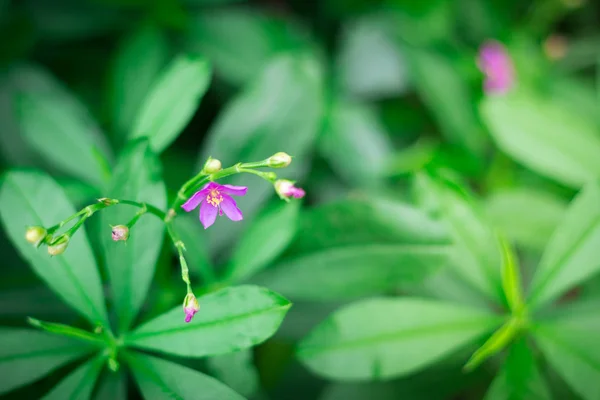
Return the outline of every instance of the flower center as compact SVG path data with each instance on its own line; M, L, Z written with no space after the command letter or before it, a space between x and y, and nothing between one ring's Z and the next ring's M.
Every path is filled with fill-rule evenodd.
M212 189L209 193L206 198L206 201L213 206L216 207L223 201L223 198L218 189Z

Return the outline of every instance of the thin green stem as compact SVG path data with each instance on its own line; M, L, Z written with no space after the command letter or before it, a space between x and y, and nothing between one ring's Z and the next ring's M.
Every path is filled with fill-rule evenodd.
M143 206L126 225L130 230L135 224L139 218L143 215L148 212L148 209L146 204L143 204Z
M181 267L182 277L187 286L188 293L191 293L191 289L189 275L189 269L184 255L185 245L176 232L175 228L172 221L165 221L168 234L170 238L177 250ZM203 279L207 285L215 283L217 279L212 269L207 265L201 265L199 271Z

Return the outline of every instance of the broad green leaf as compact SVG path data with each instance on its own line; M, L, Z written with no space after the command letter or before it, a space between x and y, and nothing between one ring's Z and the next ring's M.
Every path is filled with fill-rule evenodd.
M100 379L96 393L94 397L95 400L127 400L127 377L122 368L119 372L113 372L107 369Z
M190 50L206 55L214 66L217 75L233 85L238 86L249 82L256 77L272 58L282 53L306 48L308 41L301 29L293 23L275 15L270 15L248 9L222 9L199 12L192 16L192 20L186 42Z
M192 275L200 276L206 279L210 277L211 280L214 279L214 273L207 246L206 232L204 231L203 227L199 221L198 211L194 212L188 213L179 216L173 220L174 228L185 245L185 257Z
M527 167L544 176L554 179L563 184L577 188L590 180L600 177L600 160L597 156L600 152L600 138L595 122L571 112L567 112L557 99L551 101L539 94L522 88L504 96L487 96L481 105L481 113L490 130L493 137L500 149Z
M323 156L331 165L335 172L351 184L356 185L360 184L373 186L374 181L382 176L391 156L393 147L386 131L374 110L363 103L338 99L333 102L332 108L329 112L327 125L323 133L319 136L318 149Z
M597 337L595 333L600 332L600 318L598 313L599 301L595 300L571 305L558 309L551 315L544 318L539 318L536 324L532 328L535 339L538 345L548 362L583 399L592 400L600 398L600 348L597 343Z
M224 166L232 165L240 161L260 160L282 150L294 157L294 162L286 170L285 176L290 179L299 179L303 170L307 169L307 157L315 140L321 124L323 110L323 79L321 65L315 58L307 54L281 56L271 61L257 78L249 83L240 94L227 105L211 128L207 144L203 151L200 163L204 162L209 155L221 160ZM251 193L236 200L245 217L249 219L274 193L273 187L257 176L239 175L231 178L228 183L251 187ZM217 252L230 245L244 225L220 219L211 229L211 248Z
M274 267L255 278L258 282L295 299L320 300L332 300L354 298L360 296L381 293L403 283L420 281L441 266L447 263L450 247L443 228L419 211L409 206L382 199L375 200L357 199L331 203L306 212L300 217L299 232L310 232L310 235L299 235L285 256Z
M451 182L433 178L425 174L418 174L415 178L415 189L423 207L438 215L447 226L453 238L455 246L452 255L452 267L461 278L489 299L500 304L504 301L503 297L500 273L501 259L494 234L487 225L476 203L464 191L461 187Z
M29 75L34 75L36 81L45 81L44 85L21 84L14 104L22 134L29 144L44 158L53 165L62 170L97 186L102 187L108 177L107 161L110 157L104 137L99 128L83 104L57 82L46 72L35 67L30 67L21 71L14 72Z
M500 323L501 319L485 311L471 307L436 301L406 298L401 299L383 298L375 298L354 303L335 312L327 319L316 327L299 345L297 352L300 361L313 371L326 378L344 380L386 379L407 375L436 362L464 347L494 328Z
M509 308L513 313L518 313L522 310L524 303L522 289L519 266L519 263L513 249L504 237L500 236L499 239L502 256L502 272L501 270L502 285Z
M207 360L207 367L218 379L239 393L246 397L252 396L260 388L259 376L258 371L253 363L252 350L243 350L235 352L212 357Z
M296 233L298 216L301 202L296 201L291 203L280 202L258 217L256 221L249 226L234 251L229 264L228 278L235 281L243 281L260 271L275 259L289 244Z
M453 29L455 18L452 12L452 3L444 0L431 0L424 2L407 0L388 1L389 9L385 11L389 13L395 18L394 26L402 41L419 46L423 46L444 41L452 41L454 33Z
M95 347L89 345L84 342L73 339L31 330L10 328L0 328L0 375L0 394L4 393L37 380L63 365L71 361L81 357L95 349Z
M508 236L508 238L529 249L542 250L547 243L566 210L566 202L560 198L548 192L538 190L522 188L513 188L492 193L485 201L485 211L491 223Z
M503 350L515 337L520 331L523 326L522 321L517 318L510 318L507 322L498 329L481 347L476 350L465 365L464 370L468 371L472 370L478 366L487 359Z
M461 146L476 154L480 153L483 149L486 139L475 108L473 106L474 99L471 98L470 89L456 62L457 57L450 57L441 52L435 52L413 48L405 48L407 60L411 70L411 76L417 91L436 119L439 126L448 141Z
M82 228L72 237L64 254L51 258L42 246L37 249L25 240L24 235L27 227L36 225L49 227L54 225L75 212L62 190L52 179L43 173L30 171L11 171L5 174L0 191L0 215L4 228L13 244L38 275L68 304L84 316L93 324L108 324L100 278L95 260L84 228Z
M124 330L128 329L144 301L152 279L163 239L164 224L160 219L149 213L142 215L131 230L129 238L125 243L112 241L110 225L126 225L140 209L127 205L117 205L103 211L101 215L101 235L106 264L110 279L114 304L118 312L119 326ZM162 209L166 208L166 192L161 176L162 172L159 159L152 151L147 140L143 139L131 143L122 153L115 169L106 195L111 198L132 200L152 205Z
M371 15L355 20L348 20L343 28L338 58L336 64L336 69L342 88L353 97L372 99L395 96L405 92L409 84L406 62L390 31L390 27L394 22L387 13Z
M27 322L34 327L41 329L47 332L70 337L84 341L88 341L92 344L100 345L100 347L104 347L106 343L105 339L95 334L69 325L57 323L45 322L30 317L27 318Z
M189 324L184 324L184 314L180 306L140 326L126 338L126 344L139 348L188 357L199 357L222 354L251 347L264 341L274 334L291 305L285 298L266 289L254 286L238 286L224 289L198 298L200 310Z
M165 399L230 400L243 400L244 398L217 380L198 371L158 358L137 353L128 353L126 357L127 363L131 368L136 382L145 398L158 400Z
M149 94L153 84L168 61L168 44L165 38L158 28L152 25L143 25L125 37L119 45L111 65L110 76L110 114L112 118L114 128L118 134L117 139L121 141L128 136L133 130L135 119L145 99Z
M100 373L106 357L101 355L92 360L87 362L79 367L65 378L46 395L42 400L62 400L66 399L73 400L88 400L95 386L97 378Z
M572 287L596 274L600 269L600 262L597 256L597 250L600 244L600 186L594 182L584 187L570 205L562 222L558 227L548 244L532 281L528 302L532 308L539 307L555 299Z
M211 68L207 60L202 57L193 55L180 55L169 64L154 83L148 95L142 104L136 118L130 137L133 138L145 136L149 138L151 146L156 152L160 152L170 145L183 130L194 114L202 97L208 88L211 77Z
M532 352L527 343L526 339L522 338L513 344L510 349L504 365L499 374L492 383L486 395L485 400L548 400L552 399L548 388L543 378L538 369Z

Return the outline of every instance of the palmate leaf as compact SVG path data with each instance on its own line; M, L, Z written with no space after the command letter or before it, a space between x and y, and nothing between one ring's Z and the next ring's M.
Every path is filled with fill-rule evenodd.
M217 380L192 369L158 358L132 352L126 355L126 361L131 368L136 382L145 398L158 400L165 399L230 400L243 400L244 398Z
M135 317L145 298L151 282L163 240L164 224L160 219L151 214L144 214L135 224L126 243L114 242L111 237L111 225L126 224L140 209L126 205L118 205L102 211L99 227L106 265L109 273L114 304L118 312L119 327L123 330L127 330ZM106 193L108 197L131 200L149 204L162 209L166 207L166 189L161 177L162 171L159 159L150 148L148 140L139 139L132 142L125 148L118 161Z
M189 357L199 357L223 354L247 348L262 342L275 333L291 305L285 298L264 288L243 285L220 290L199 298L200 311L188 325L183 322L184 314L180 306L143 324L124 338L126 344L133 347L157 351L163 353Z
M30 171L11 171L5 174L0 191L0 217L8 236L20 253L29 263L37 274L68 304L84 316L93 324L108 324L108 320L98 270L86 233L83 227L72 237L65 253L56 257L50 257L43 247L38 249L26 241L24 235L27 227L37 225L51 227L75 212L62 190L50 177L43 173Z
M74 339L31 330L11 328L0 328L0 377L0 394L4 393L39 379L59 367L99 348L92 346L88 343Z
M400 299L384 298L377 298L357 302L336 311L304 338L299 345L297 355L301 362L314 372L330 379L345 380L388 379L409 374L436 362L465 346L500 324L501 318L484 310L439 301L404 298Z
M103 354L80 366L54 387L47 395L43 397L43 400L62 400L66 399L73 400L88 400L94 388L97 378L101 371L104 362L106 358Z
M210 357L207 361L207 367L213 374L218 379L229 386L237 392L247 397L251 396L260 388L259 371L255 366L253 360L252 349L247 349L241 351Z
M298 232L310 232L310 235L299 235L281 260L254 280L293 299L318 300L330 300L354 298L358 296L382 293L403 282L419 282L447 261L450 248L447 236L442 226L428 218L424 213L407 205L387 200L354 199L335 202L312 209L300 215Z

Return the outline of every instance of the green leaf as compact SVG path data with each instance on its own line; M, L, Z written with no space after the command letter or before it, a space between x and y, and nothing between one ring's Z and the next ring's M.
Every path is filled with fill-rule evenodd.
M106 358L103 354L84 364L71 373L49 392L42 400L62 400L66 399L75 400L85 400L89 399Z
M23 136L34 149L44 158L58 168L101 188L108 177L107 161L110 157L108 148L100 129L82 103L57 82L46 72L35 67L29 67L21 73L34 76L34 81L43 81L42 85L23 84L15 100L15 105L19 122Z
M127 376L122 370L118 372L113 372L107 369L105 373L100 379L96 393L94 397L95 400L127 400Z
M499 242L502 254L502 274L501 274L503 290L510 310L517 313L521 311L524 305L519 266L516 256L513 249L503 236L499 236Z
M242 281L257 273L272 262L290 243L296 232L298 217L301 203L296 201L289 203L279 201L276 205L258 217L256 221L252 223L242 237L230 258L228 277L234 281Z
M26 242L24 236L27 226L42 226L49 227L54 225L75 212L61 188L48 176L39 172L11 171L5 174L0 192L0 217L8 236L23 257L40 277L68 304L94 324L101 323L108 327L108 322L100 278L94 256L83 227L72 237L65 253L51 258L42 247L38 249Z
M222 354L250 347L263 342L275 333L291 305L285 298L264 288L245 286L230 287L198 298L201 309L189 324L183 323L184 315L180 306L140 326L126 338L126 344L139 348L188 357L199 357Z
M319 131L323 112L323 77L320 63L309 54L280 56L269 63L257 79L251 81L247 87L227 105L211 128L207 144L200 160L202 164L209 155L221 160L224 166L232 165L242 160L260 160L278 152L283 151L294 156L294 162L286 170L286 177L299 180L302 171L308 168L307 157ZM246 219L250 218L274 193L273 187L257 176L233 176L227 183L235 185L248 186L252 188L252 194L236 200ZM217 252L230 245L244 225L220 219L211 229L211 248Z
M145 136L149 138L151 146L156 152L160 152L170 145L183 130L194 114L202 97L208 88L211 77L211 68L207 60L200 56L180 55L171 62L161 74L152 87L141 107L129 137L133 138Z
M446 55L442 52L435 52L413 48L405 48L408 62L414 84L420 96L431 111L447 140L468 149L477 154L482 151L486 140L483 129L479 121L470 93L470 89L456 61L458 55Z
M523 87L505 96L487 96L481 105L481 113L489 128L499 148L527 167L542 175L556 180L561 183L576 188L593 179L600 177L600 160L597 156L600 152L600 139L595 122L565 109L557 99L550 100Z
M35 381L61 366L94 350L96 348L81 341L31 330L10 328L0 328L0 367L0 395L31 382Z
M150 214L142 215L131 230L129 238L126 243L112 241L110 225L126 224L140 209L126 205L117 205L103 211L101 215L102 243L111 284L114 304L118 312L119 326L124 330L129 328L145 298L153 277L157 260L163 241L164 224L161 220ZM143 139L129 144L120 156L107 192L108 197L131 200L150 204L164 210L167 201L165 187L162 181L160 161L150 148L147 140Z
M316 327L299 345L297 354L301 362L313 371L326 378L344 380L387 379L407 375L436 362L472 342L498 325L502 319L480 309L431 300L379 298L361 301L345 307L335 312L327 319Z
M532 329L533 334L538 345L548 362L583 399L592 400L600 398L600 348L597 344L597 337L595 333L600 332L600 318L598 313L599 301L580 302L564 307L559 308L550 315L539 319Z
M538 369L533 355L531 350L527 344L526 339L522 338L512 345L505 363L499 374L492 383L486 395L485 400L549 400L552 398L544 380Z
M189 368L158 358L140 354L128 353L126 359L131 368L135 379L145 399L165 399L230 400L243 400L244 398L223 384L211 377Z
M500 352L510 343L521 330L523 326L522 321L517 318L510 318L507 322L498 329L481 347L476 350L465 365L464 368L467 371L471 371L492 356Z
M491 223L507 235L509 239L526 248L541 251L545 246L564 215L567 206L565 201L549 192L524 188L513 188L492 193L486 200L485 211Z
M287 255L273 267L256 278L258 282L295 299L320 300L332 300L354 298L360 296L381 293L394 287L403 282L417 283L447 262L450 247L442 227L417 210L402 204L380 199L376 200L357 199L338 202L319 207L304 213L300 219L299 232L310 232L310 235L299 235Z
M600 245L600 194L600 186L596 183L590 183L578 194L569 207L563 221L556 231L548 244L532 281L528 303L533 308L539 307L555 299L572 287L596 274L600 269L600 262L597 256L597 250Z
M247 83L257 76L273 57L285 52L289 52L302 49L307 47L307 40L299 27L295 24L276 15L271 15L249 9L230 9L218 10L204 10L192 16L192 21L186 42L190 50L206 55L214 66L217 75L233 85L237 86ZM276 87L272 85L271 90Z
M253 363L252 351L248 350L244 350L212 357L207 360L207 367L218 379L239 393L246 397L252 396L260 388L259 376L258 371Z
M28 318L27 322L34 327L41 329L47 332L70 337L90 342L90 344L98 344L103 348L106 344L105 339L90 332L74 327L65 324L45 322L32 318Z
M319 136L318 147L320 152L331 165L335 172L348 182L356 185L361 184L373 186L373 181L382 176L391 156L393 147L387 133L374 110L363 103L336 99L329 113L329 119L325 131Z
M380 14L368 15L356 20L349 20L344 24L336 66L336 75L339 76L341 86L350 96L366 99L376 99L396 96L404 93L409 85L408 73L405 59L394 39L391 29L395 22L386 12Z
M125 37L119 45L111 65L110 74L110 110L115 131L120 134L115 138L121 140L127 137L133 130L135 119L139 112L141 106L150 92L153 84L168 61L168 43L159 29L152 25L143 25Z
M421 173L416 175L414 185L423 207L438 215L448 228L453 238L455 246L452 255L452 267L462 279L489 299L501 305L504 300L502 289L500 273L501 260L497 245L495 236L486 223L478 206L462 187L448 180L436 178Z

